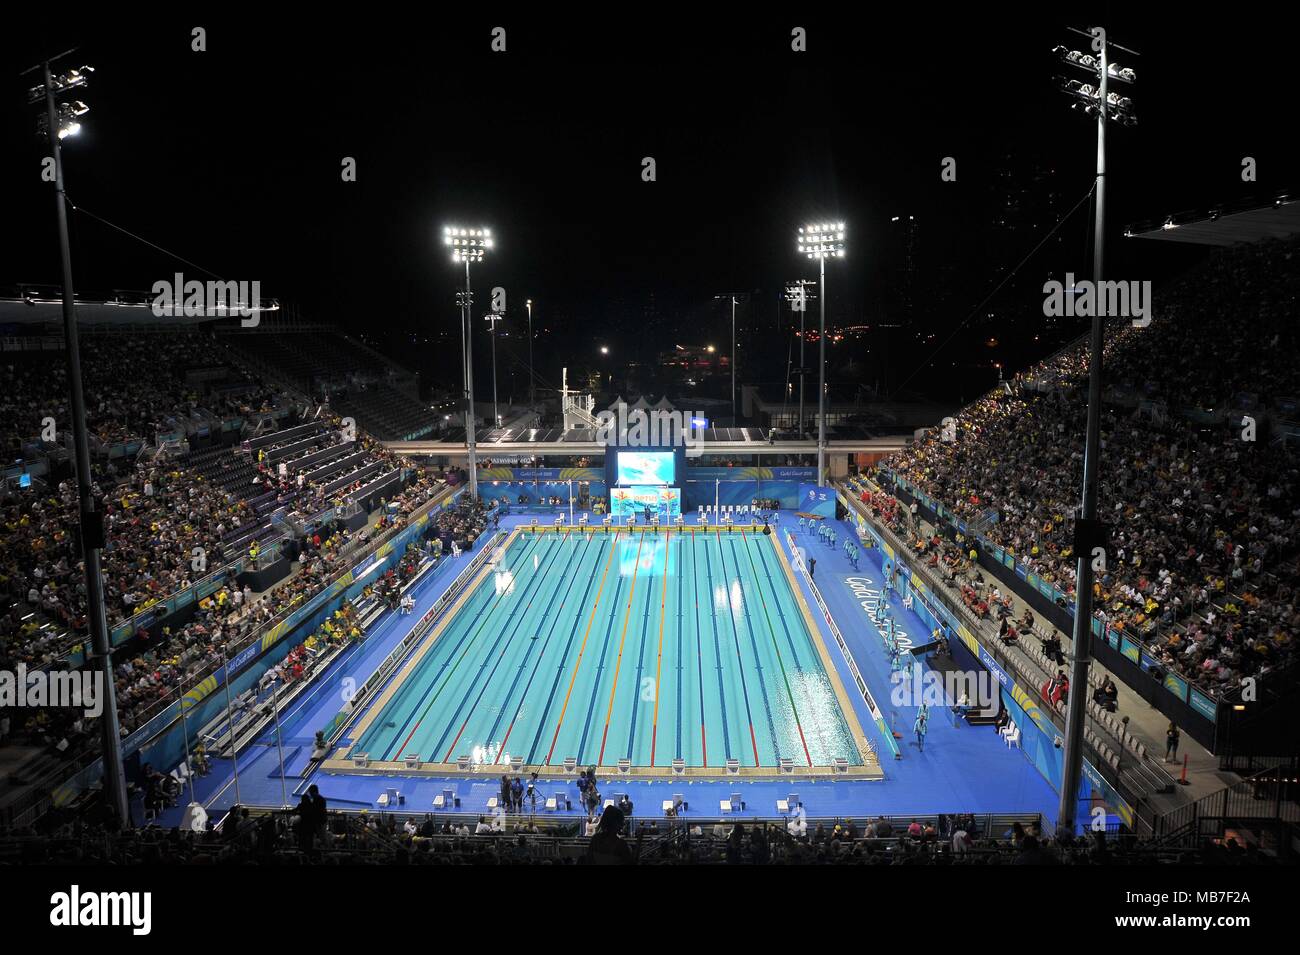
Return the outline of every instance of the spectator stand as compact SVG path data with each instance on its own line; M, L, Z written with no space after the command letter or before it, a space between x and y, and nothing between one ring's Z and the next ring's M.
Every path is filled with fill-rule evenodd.
M1049 714L1052 732L1058 735L1065 733L1064 707L1059 703L1054 706L1042 699L1038 689L1057 668L1046 669L1018 651L1027 649L1023 644L1011 648L1000 644L989 621L979 619L959 602L946 596L945 590L953 585L938 578L930 569L906 557L914 550L887 527L878 525L864 510L851 482L840 487L842 502L850 512L858 514L896 557L896 564L905 566L914 600L919 601L957 637L968 634L977 642L980 653L985 654L1020 684L1020 692L1041 702L1039 711ZM1134 749L1130 758L1120 759L1124 742L1110 737L1108 730L1090 720L1085 741L1088 745L1088 759L1094 771L1111 785L1135 810L1156 795L1173 790L1173 780ZM914 576L924 579L927 585L923 591L911 586L910 578ZM882 492L876 487L873 500Z

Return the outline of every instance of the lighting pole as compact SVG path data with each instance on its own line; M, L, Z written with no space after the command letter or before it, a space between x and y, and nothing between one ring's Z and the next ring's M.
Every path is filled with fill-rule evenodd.
M814 296L810 294L809 289L814 283L801 279L787 284L785 296L791 303L791 309L799 314L800 329L799 374L799 390L798 433L801 437L804 433L804 420L806 367L804 350L805 342L805 322L807 301Z
M498 312L492 312L485 316L485 321L489 322L490 330L492 365L493 397L494 417L494 426L499 427L501 423L499 412L497 382L497 373L495 355L495 325L503 318Z
M82 101L59 102L59 98L86 85L93 68L85 66L54 76L50 59L23 72L23 76L39 69L43 84L29 89L29 104L44 102L45 112L38 120L49 142L54 166L56 207L63 288L62 306L79 512L80 535L86 585L87 620L93 652L87 655L101 675L103 706L100 720L103 766L103 792L123 828L131 825L123 764L112 658L104 599L101 553L106 541L101 507L93 493L77 323L74 308L74 293L67 218L67 205L60 142L80 132L79 118L89 110ZM75 51L70 50L52 59L56 60Z
M532 304L532 299L527 299L526 306L528 317L529 345L529 402L530 410L536 415L535 400L533 354Z
M825 486L826 418L825 403L826 394L825 373L825 311L826 289L825 262L828 257L843 258L845 253L845 223L839 222L803 226L798 229L797 240L798 251L819 262L820 271L819 304L819 391L818 454L817 458L818 486Z
M734 295L730 296L731 312L731 384L732 426L735 427L737 415L736 400L736 334L735 317L736 299Z
M1058 835L1073 835L1081 780L1093 608L1093 547L1104 546L1097 518L1097 486L1100 445L1100 420L1104 319L1097 308L1092 318L1090 365L1082 499L1076 524L1075 547L1077 555L1073 655L1057 827ZM1107 118L1128 126L1136 123L1131 100L1109 91L1109 80L1133 84L1135 73L1108 62L1106 32L1074 31L1093 38L1094 57L1058 46L1054 51L1068 64L1090 73L1097 85L1062 79L1062 89L1076 99L1074 106L1097 118L1093 282L1100 283L1104 275L1105 139Z
M714 296L715 300L729 300L731 308L731 348L729 360L731 376L732 427L736 425L737 416L736 387L737 344L736 339L736 306L740 297L747 293L737 292L720 293Z
M465 274L465 285L462 316L464 349L463 359L465 368L466 432L467 459L469 475L469 489L472 498L477 498L477 460L475 434L472 364L472 293L470 263L483 260L487 250L493 247L493 240L489 229L468 229L448 226L444 228L444 245L451 250L453 263L464 262Z

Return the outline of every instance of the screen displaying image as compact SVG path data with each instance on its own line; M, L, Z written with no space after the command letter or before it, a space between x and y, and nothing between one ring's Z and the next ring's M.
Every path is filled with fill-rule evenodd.
M622 520L630 515L645 521L656 515L666 522L674 520L681 512L681 489L655 486L643 486L641 487L620 487L611 490L611 515Z
M665 485L675 483L674 452L667 451L641 452L619 451L617 457L617 483L621 485Z

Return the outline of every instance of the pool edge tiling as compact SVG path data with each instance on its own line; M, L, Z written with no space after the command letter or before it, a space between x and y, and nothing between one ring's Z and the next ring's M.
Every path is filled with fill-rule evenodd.
M371 699L320 769L332 774L438 777L487 777L506 770L513 775L537 772L543 776L596 764L605 775L616 774L634 778L768 778L883 779L884 774L834 664L817 619L806 602L775 534L762 535L760 527L708 528L593 528L517 526L499 549L499 558L487 563L420 642L377 696ZM434 665L441 640L483 615L461 657L468 656L482 629L484 649L477 649L454 692L464 689L465 695L450 717L458 723L465 705L471 706L459 728L463 731L503 661L500 681L517 671L506 698L497 704L495 696L487 701L488 710L476 715L480 725L488 712L498 712L492 729L495 735L508 708L517 718L525 709L522 695L517 707L511 700L529 663L537 676L547 649L541 638L543 629L555 630L555 619L567 624L576 610L570 629L568 642L558 658L561 669L552 680L549 668L544 671L544 682L554 685L534 734L542 743L521 747L525 754L513 753L515 762L509 762L503 741L457 748L459 733L449 749L443 750L447 729L436 745L429 742L406 748L415 730L405 734L413 714L400 715L410 700L400 700L405 687L410 695L423 686L419 703L440 677L441 670L430 680L421 667ZM687 664L698 666L700 674L711 669L734 668L743 688L746 675L761 693L763 709L771 732L762 730L763 748L755 737L755 715L746 714L747 728L736 713L731 720L749 731L734 748L728 743L727 756L751 754L727 766L720 752L704 744L703 765L682 748L683 720L679 701L676 717L661 727L660 696L661 674L684 669ZM671 562L677 559L669 550L669 542L679 535L690 535L693 548L700 534L716 539L721 560L723 540L732 535L734 571L719 573L720 588L709 582L716 618L730 622L736 649L734 657L728 646L713 668L707 668L703 656L694 661L684 660L680 639L676 652L664 642L663 632L670 602ZM588 578L580 573L537 573L542 564L538 550L519 550L519 560L533 562L533 573L513 578L525 566L501 567L517 545L527 548L545 542L559 548L572 536L575 543L603 542ZM768 536L767 543L781 570L769 569L760 554L761 573L782 578L774 594L770 583L760 586L759 565L742 566L736 558L736 542L740 553L756 554L749 546ZM614 581L607 581L609 565L618 551L620 535L626 535L628 548L636 534L636 558L624 593L625 568ZM549 730L554 705L563 698L554 735L557 740L571 701L574 720L582 719L581 743L573 743L573 729L566 730L567 745L557 748ZM784 610L796 609L792 618L801 625L812 650L813 670L799 664L797 627L792 630ZM507 614L485 631L488 616L507 603L500 601L487 610L482 596L494 592L516 597ZM831 744L823 739L809 748L797 706L800 701L806 706L803 719L815 724L818 736L829 723ZM586 582L586 588L562 620L549 614L557 598L562 608ZM783 716L782 695L793 712L775 723L767 701L768 690ZM774 619L779 620L792 653L789 666L780 648ZM620 689L633 709L614 720L616 694ZM637 708L647 683L653 684L653 707ZM770 677L764 674L763 660L769 651L767 644L758 640L765 625L770 645ZM358 745L363 742L383 750L382 758L371 759ZM504 573L512 578L508 590L493 586L492 577ZM386 729L393 728L406 738L394 749ZM478 599L480 610L457 624L457 618ZM574 571L579 571L588 551L575 549ZM374 723L391 710L396 719L379 728ZM414 750L435 758L406 762ZM468 702L481 675L485 681L473 703ZM626 745L606 746L606 739L623 738L626 733ZM551 561L565 556L561 551L548 549L545 556ZM676 751L665 741L676 728ZM634 638L633 619L640 623L641 640ZM577 700L569 701L576 681L581 683ZM684 563L676 568L676 576L687 580ZM711 701L701 690L700 703L707 708ZM642 560L641 547L649 542L650 553ZM679 687L685 678L679 673L672 673ZM541 648L534 658L528 641ZM533 601L537 602L541 615L532 615ZM443 690L453 684L449 673L443 684ZM633 685L641 686L640 694L628 692ZM780 587L789 590L783 602ZM482 756L464 756L481 749ZM639 587L636 577L646 570ZM827 704L834 704L834 713L827 712ZM748 645L741 642L742 634L750 639ZM585 668L579 682L579 665ZM626 680L619 686L620 671ZM836 756L848 761L836 764ZM697 553L685 548L678 553ZM663 578L661 587L656 567Z

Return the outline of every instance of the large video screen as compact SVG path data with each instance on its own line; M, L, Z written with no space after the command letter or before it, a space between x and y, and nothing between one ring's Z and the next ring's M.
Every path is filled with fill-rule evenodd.
M675 484L675 472L674 451L635 452L631 451L618 451L617 456L617 485L668 485Z
M681 490L675 487L647 486L619 487L611 490L611 515L619 519L624 519L630 515L647 522L653 516L657 515L664 523L669 523L681 514Z

